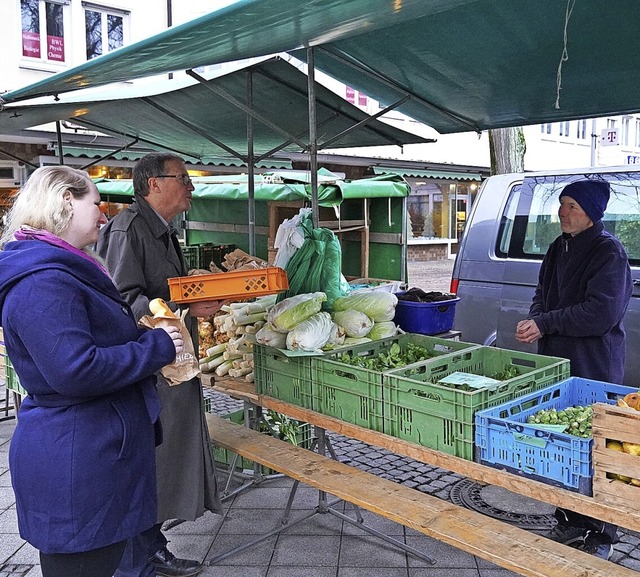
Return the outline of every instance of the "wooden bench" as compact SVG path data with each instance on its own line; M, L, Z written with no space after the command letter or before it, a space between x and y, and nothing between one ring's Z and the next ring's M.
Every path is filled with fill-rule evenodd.
M417 491L258 432L211 414L206 414L211 440L218 445L284 474L309 486L319 489L362 508L392 520L464 551L522 575L536 577L638 577L636 572L475 512Z

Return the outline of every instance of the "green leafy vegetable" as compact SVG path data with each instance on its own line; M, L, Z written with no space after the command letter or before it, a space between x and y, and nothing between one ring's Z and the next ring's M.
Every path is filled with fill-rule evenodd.
M409 342L404 350L398 343L393 343L388 350L369 357L350 353L345 353L338 358L339 361L344 363L378 371L384 371L405 366L432 357L427 349Z

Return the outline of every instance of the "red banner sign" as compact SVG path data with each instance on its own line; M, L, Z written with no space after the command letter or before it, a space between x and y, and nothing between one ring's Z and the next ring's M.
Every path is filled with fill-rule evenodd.
M24 56L35 58L40 58L40 34L35 32L22 31L22 52Z
M55 61L64 62L64 39L61 37L47 35L47 59L51 61Z

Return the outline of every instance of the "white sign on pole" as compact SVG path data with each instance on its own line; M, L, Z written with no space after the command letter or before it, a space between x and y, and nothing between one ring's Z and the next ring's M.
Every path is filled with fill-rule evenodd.
M607 128L602 130L601 135L601 146L613 146L619 144L618 135L618 128Z

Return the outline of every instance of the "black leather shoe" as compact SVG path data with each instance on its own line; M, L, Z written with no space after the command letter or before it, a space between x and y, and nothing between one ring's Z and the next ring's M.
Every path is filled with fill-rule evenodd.
M170 577L191 577L197 575L204 568L201 564L193 560L176 558L166 547L158 551L151 557L150 561L155 565L156 575Z

